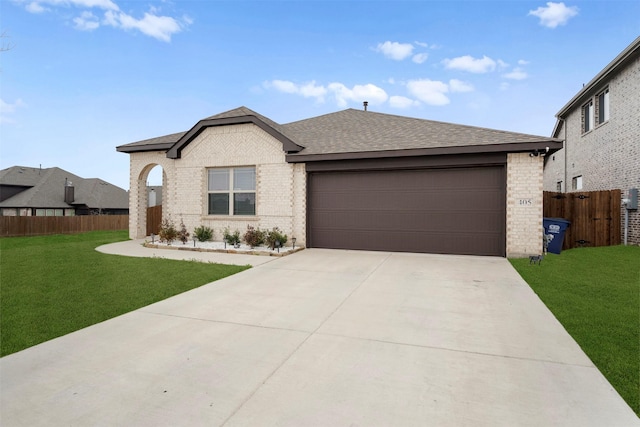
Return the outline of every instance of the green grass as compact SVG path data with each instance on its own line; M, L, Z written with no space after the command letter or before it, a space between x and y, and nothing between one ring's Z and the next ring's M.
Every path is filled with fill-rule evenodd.
M614 246L613 247L581 248L564 251L559 255L549 254L540 265L530 265L528 259L511 259L511 263L576 341L604 375L635 412L640 416L640 246Z
M190 261L178 261L155 258L138 258L103 254L94 250L100 245L129 239L126 231L110 232L0 239L0 356L4 356L128 312L244 270L248 267L215 264Z

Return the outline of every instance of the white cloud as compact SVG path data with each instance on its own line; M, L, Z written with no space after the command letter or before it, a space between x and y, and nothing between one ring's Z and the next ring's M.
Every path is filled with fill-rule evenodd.
M166 16L159 16L149 13L145 13L143 19L136 19L127 14L120 12L109 17L106 22L115 22L117 28L121 28L127 30L134 29L138 30L144 34L169 43L172 35L182 30L181 23L174 18ZM107 14L112 13L107 11Z
M518 65L527 65L531 62L529 61L523 60L519 60L518 63Z
M278 80L272 80L274 81L264 83L264 87L270 88L272 87L281 92L293 94L298 92L298 88L296 84L290 81Z
M382 53L385 56L391 59L401 61L412 55L414 47L411 43L400 43L396 42L386 41L386 42L378 44L375 50Z
M418 54L417 54L412 57L412 61L415 63L420 64L424 63L428 58L428 53L420 53Z
M428 47L429 47L428 43L421 42L417 41L414 41L414 45L415 44L418 46L427 48Z
M500 85L500 90L505 91L509 89L510 87L510 83L506 82L502 82Z
M73 19L74 28L85 31L97 30L102 24L125 30L135 30L149 36L165 42L170 42L172 35L181 32L184 28L192 23L191 19L186 16L180 19L168 16L160 16L158 8L151 6L148 12L144 13L143 17L138 19L129 14L122 12L119 6L112 0L38 0L27 2L29 0L14 0L24 5L28 11L34 13L42 13L51 10L55 7L75 7L84 9L81 14ZM105 11L104 16L101 20L91 12L91 9L99 9Z
M302 86L298 89L300 94L305 97L313 97L318 99L324 101L324 97L327 93L327 89L323 86L317 86L314 81L312 81Z
M453 92L460 92L458 93L466 92L470 92L474 90L474 86L469 83L464 82L456 79L451 79L449 82L449 87L452 93Z
M97 29L101 25L98 21L96 16L92 13L85 10L80 16L73 19L74 27L79 30L90 31Z
M568 7L562 2L558 3L551 2L547 2L545 7L540 7L535 10L529 11L528 15L532 15L538 17L540 20L540 25L550 28L556 28L557 26L566 24L569 19L577 15L579 11L578 7L574 6Z
M26 8L29 12L36 13L40 13L49 9L42 5L53 6L51 7L59 6L66 7L73 6L81 8L97 8L105 10L119 10L119 8L112 0L36 0L28 3ZM19 3L25 3L21 0L18 0Z
M327 93L327 89L323 86L318 86L315 81L300 85L290 81L282 80L272 80L274 81L266 82L262 85L266 88L273 88L280 92L291 94L297 94L307 98L314 98L319 102L324 102L324 98Z
M387 93L382 89L372 84L356 85L350 88L339 82L333 82L326 86L322 85L317 85L315 81L303 84L299 84L285 80L272 80L263 83L263 87L269 89L274 89L283 93L294 94L302 96L306 98L314 98L318 102L324 102L327 96L331 96L336 102L338 106L344 108L351 102L355 102L360 103L364 101L368 101L370 105L378 105L384 103L388 98Z
M403 96L391 96L389 99L389 103L392 108L404 109L420 105L420 102Z
M25 7L28 12L33 13L41 13L49 9L44 8L41 4L40 4L36 2L32 2L28 4Z
M355 102L359 103L364 101L368 101L370 105L378 105L384 103L388 98L387 93L382 89L372 84L360 85L356 85L351 89L347 88L343 83L329 83L328 88L335 98L338 106L343 108L347 106L348 102Z
M439 106L451 103L449 99L445 94L450 90L447 84L440 81L434 81L427 79L421 79L419 80L412 80L407 83L407 88L410 94L417 98L419 100L431 105Z
M523 80L527 78L528 74L522 69L518 67L516 67L510 72L502 75L506 78L514 80Z
M457 58L442 60L446 68L451 69L455 69L475 73L484 73L494 71L496 67L496 61L486 56L480 59L476 59L469 55L465 55Z
M8 103L1 99L0 100L0 123L8 124L16 122L12 118L7 116L15 113L18 108L22 108L27 107L27 104L19 98L12 104Z
M498 68L503 69L508 67L510 65L504 61L500 59L498 59L497 62Z

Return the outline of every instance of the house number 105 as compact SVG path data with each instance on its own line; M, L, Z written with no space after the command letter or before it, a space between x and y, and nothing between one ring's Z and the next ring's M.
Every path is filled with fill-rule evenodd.
M519 199L519 205L524 206L531 206L533 204L532 199Z

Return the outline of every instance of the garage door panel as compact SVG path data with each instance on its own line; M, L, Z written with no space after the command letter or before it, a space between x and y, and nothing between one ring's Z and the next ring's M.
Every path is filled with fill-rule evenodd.
M308 182L308 211L309 243L311 247L441 253L492 255L505 256L505 179L503 166L489 167L419 170L402 170L355 172L322 172L310 174Z
M504 246L503 240L490 233L483 233L479 232L473 235L465 233L459 233L407 232L390 232L382 231L376 232L373 238L367 230L353 230L342 232L325 241L321 240L313 246L340 249L365 250L381 250L397 252L415 252L445 254L480 255L495 255L501 251ZM382 247L386 249L378 249Z
M437 233L446 230L469 233L478 231L498 233L502 228L502 222L499 218L499 212L476 212L474 222L467 222L468 212L428 212L429 219L425 221L426 212L402 212L398 213L390 211L386 212L348 211L329 211L310 215L310 222L314 224L314 229L323 232L336 232L346 229L357 229L369 232L394 231L396 232L407 231L407 224L420 224L419 231L423 231Z

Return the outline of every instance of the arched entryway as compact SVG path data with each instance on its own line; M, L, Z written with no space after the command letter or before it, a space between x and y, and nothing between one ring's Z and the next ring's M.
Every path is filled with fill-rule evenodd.
M148 236L152 233L157 235L162 218L162 207L166 200L166 183L167 181L165 168L161 165L157 163L149 163L142 168L138 176L135 195L134 201L137 208L137 214L135 218L135 224L131 223L132 229L130 234L135 234L134 238L140 238Z

